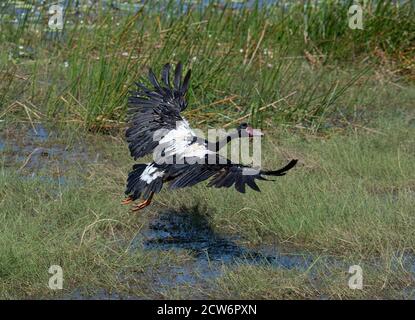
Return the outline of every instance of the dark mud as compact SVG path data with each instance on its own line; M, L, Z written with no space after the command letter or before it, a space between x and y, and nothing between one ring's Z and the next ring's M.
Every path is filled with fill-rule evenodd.
M221 275L224 266L231 267L243 264L272 266L276 268L307 270L313 261L310 257L304 254L284 254L275 246L248 247L241 244L242 240L235 236L229 236L217 233L212 227L206 214L198 212L197 208L177 212L173 211L162 212L148 223L147 227L139 233L133 242L133 248L141 247L145 250L162 250L185 251L193 257L183 265L175 265L165 266L164 272L158 274L157 281L160 286L169 287L180 285L195 285L206 286L210 282Z
M329 277L333 270L343 269L346 276L350 266L356 264L373 268L379 268L380 273L382 269L382 263L378 258L367 259L363 261L346 261L340 258L329 256L316 256L306 253L290 250L278 244L271 245L267 244L255 247L244 245L244 241L240 237L218 233L211 225L208 212L197 208L185 209L178 211L167 211L161 212L150 220L147 225L137 236L133 242L133 248L141 247L145 250L173 251L189 253L192 258L181 264L164 266L161 270L153 271L152 277L158 288L172 289L178 286L197 287L203 289L198 291L209 292L215 285L215 280L222 275L224 270L228 270L243 265L267 266L267 267L307 272L309 280L318 288L322 277ZM391 268L397 270L403 267L415 276L415 256L409 253L405 253L393 259ZM415 299L415 290L412 286L403 293L407 299ZM318 267L324 265L323 269Z
M286 269L306 270L311 266L313 259L305 254L282 254L277 246L264 246L250 247L242 245L242 240L238 237L217 233L211 225L209 216L206 211L200 212L198 208L191 208L178 211L168 211L160 212L156 216L150 217L144 229L139 232L133 241L129 250L133 251L139 248L150 251L174 251L178 254L185 253L191 257L179 263L166 265L146 270L143 276L148 279L149 287L155 288L159 293L180 287L191 287L191 295L192 299L206 298L205 294L215 287L215 280L222 275L224 270L242 265L260 265ZM127 296L111 293L105 290L99 290L91 296L84 295L81 290L76 290L68 297L72 299L139 299L143 297ZM119 281L123 281L121 276Z

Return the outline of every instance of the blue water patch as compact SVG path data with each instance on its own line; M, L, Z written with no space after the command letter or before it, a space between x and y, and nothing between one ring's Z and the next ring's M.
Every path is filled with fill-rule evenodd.
M90 0L65 0L48 2L44 0L35 0L30 3L12 0L2 4L2 15L0 19L8 18L12 17L12 22L17 24L26 23L26 21L41 23L42 19L42 12L49 12L44 8L48 8L53 4L58 4L63 7L64 15L68 15L66 11L73 13L80 19L84 16L96 14L96 9L122 15L136 13L144 8L148 12L166 12L166 10L178 14L184 14L191 10L197 10L202 11L213 4L215 8L226 8L236 10L259 8L261 9L276 6L284 10L292 5L299 4L299 1L291 0L206 0L161 0L148 2L144 0L137 1L111 0L94 1ZM313 0L303 2L303 6L319 6L325 0ZM340 1L341 4L346 4L350 2L349 0ZM404 4L406 0L400 0L396 3ZM375 4L379 1L374 1Z
M45 142L48 140L49 136L49 135L46 129L40 124L35 124L33 128L31 128L28 132L28 136L34 138L34 140L38 141L39 142Z
M40 183L45 184L51 184L51 192L59 191L58 186L65 186L82 183L79 179L68 179L66 172L77 164L78 172L83 170L84 166L78 164L92 161L89 155L86 151L86 146L80 143L69 146L62 142L57 136L56 132L47 130L41 123L37 123L32 126L15 128L7 131L10 133L0 136L0 151L6 151L2 154L1 159L5 167L11 167L19 173L21 178L27 180L35 180ZM49 169L53 167L55 174Z
M144 249L173 250L189 250L198 260L215 261L228 264L236 262L240 263L259 264L269 264L278 267L290 269L300 269L304 270L309 267L312 260L304 256L296 255L286 255L279 253L277 249L272 247L249 248L239 245L237 238L217 234L210 226L207 218L203 216L181 212L161 212L157 218L150 222L148 228L140 233L139 237Z
M186 251L194 257L183 265L176 265L168 266L166 271L157 274L157 282L162 286L170 286L180 284L199 284L218 277L222 274L223 266L252 265L260 265L286 269L292 269L304 271L308 269L313 261L310 256L298 254L281 254L277 247L267 246L252 248L240 245L236 237L221 235L215 232L210 225L208 217L197 213L192 209L187 212L162 212L156 218L149 222L148 227L142 230L133 241L132 250L140 245L144 250L175 251Z
M278 5L284 9L287 5L287 1L273 0L179 0L173 1L169 0L159 1L152 1L150 5L144 0L132 2L119 0L87 1L63 0L58 2L49 4L43 0L36 0L31 3L24 3L21 1L10 1L3 5L2 12L3 19L7 14L13 18L11 22L19 24L27 22L25 21L38 22L42 20L42 11L45 12L45 6L48 7L53 4L58 4L62 6L64 15L68 11L73 12L78 18L88 15L95 14L93 8L99 8L100 10L109 11L115 14L134 14L143 8L149 12L163 12L167 11L179 14L187 13L191 10L197 10L202 11L213 4L217 8L226 8L236 10L244 9L261 8Z
M88 290L82 290L78 288L79 289L76 289L68 295L62 298L64 299L81 300L136 300L140 299L139 297L122 294L115 292L111 292L105 289L99 289L97 290L91 295L86 292Z

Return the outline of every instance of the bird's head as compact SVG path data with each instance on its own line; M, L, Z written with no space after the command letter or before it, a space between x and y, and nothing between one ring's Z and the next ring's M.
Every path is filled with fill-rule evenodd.
M246 135L251 138L257 136L263 136L264 134L259 130L252 128L248 123L242 122L237 128L239 135L239 136L244 135Z

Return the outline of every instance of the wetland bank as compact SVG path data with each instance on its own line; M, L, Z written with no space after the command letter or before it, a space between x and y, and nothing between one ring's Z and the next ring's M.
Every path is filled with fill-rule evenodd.
M213 4L178 12L175 0L166 6L171 15L162 15L149 3L130 13L121 2L119 9L84 6L78 12L67 9L66 30L53 37L37 14L44 15L46 7L39 6L27 19L15 21L13 7L1 7L0 96L0 298L109 299L208 298L307 299L414 298L415 163L414 64L414 8L410 3L398 8L386 2L367 8L365 30L351 31L347 26L347 3L334 1L314 6L299 5L243 8ZM154 205L135 215L122 205L126 175L132 164L124 138L126 98L133 82L144 78L148 65L158 71L164 63L182 61L194 72L189 94L189 109L185 115L194 127L204 129L216 127L232 128L241 117L264 130L262 151L264 167L278 167L289 158L300 158L299 166L292 173L272 183L261 183L261 194L250 192L243 196L232 190L224 192L201 185L180 192L162 191ZM50 265L61 265L64 275L63 290L48 289ZM349 266L358 265L363 269L363 290L352 290L349 286Z

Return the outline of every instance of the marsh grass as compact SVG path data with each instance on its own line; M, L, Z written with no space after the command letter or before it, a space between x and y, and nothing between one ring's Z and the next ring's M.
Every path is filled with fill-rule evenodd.
M314 266L316 273L310 270L305 271L276 269L269 266L250 266L242 265L237 268L227 270L222 277L217 280L215 289L210 293L211 298L236 299L364 299L369 297L373 299L407 299L413 297L413 277L403 268L392 268L386 264L381 264L377 267L357 260L364 270L364 284L362 290L351 290L348 285L350 275L347 271L353 260L349 259L345 264L340 266L332 265L318 260Z
M316 7L313 2L291 3L285 10L283 4L262 8L257 6L232 11L230 2L222 8L215 1L202 10L177 11L179 6L172 0L164 7L164 15L156 10L161 4L150 2L136 12L120 14L110 9L82 8L80 18L69 9L66 14L64 30L54 36L45 23L46 18L34 20L29 13L17 26L11 23L3 12L0 56L2 77L0 97L3 107L8 107L17 101L30 108L46 110L45 116L56 121L73 124L90 129L101 130L123 127L128 91L135 81L142 80L149 65L158 72L164 63L182 61L194 71L189 97L190 107L187 115L198 124L223 125L246 114L254 124L266 127L272 121L298 123L319 128L338 106L337 99L367 71L368 63L359 65L360 70L336 79L330 75L330 65L339 61L343 63L368 59L373 63L386 65L392 73L411 75L413 71L413 52L414 8L410 1L398 8L389 1L369 2L366 10L364 31L347 28L347 12L350 2L328 1ZM40 12L47 18L46 7L40 7Z
M0 136L5 143L22 138L23 128L41 122L57 134L53 141L69 150L79 143L86 145L90 156L86 159L64 164L65 185L58 182L56 170L62 163L48 158L40 169L23 167L12 145L6 145L0 155L0 298L72 297L75 290L92 296L98 291L142 298L383 298L410 297L414 287L413 270L403 261L414 254L414 135L413 41L414 15L412 2L396 8L390 1L371 2L365 12L365 29L353 31L347 28L347 2L328 1L319 6L293 4L287 11L277 6L267 9L231 10L212 4L208 9L177 13L177 7L172 1L163 16L149 3L137 13L115 16L113 12L84 8L89 13L78 18L68 12L64 32L51 35L42 19L35 23L28 17L17 26L7 22L13 17L2 11L0 49ZM143 80L148 65L159 71L164 62L181 60L194 71L189 96L189 109L185 114L194 127L235 126L242 119L264 128L263 167L275 169L293 157L300 160L298 167L276 181L260 183L262 194L249 191L245 196L231 190L208 189L204 185L173 192L165 189L156 197L153 206L136 216L120 205L127 175L132 165L122 134L128 91L135 80ZM207 287L183 285L174 289L160 287L156 279L171 266L186 264L192 257L191 252L131 250L131 242L143 226L163 209L189 210L200 206L207 209L211 226L220 234L238 235L247 247L276 242L281 250L307 253L317 260L314 270L287 270L265 265L240 265L224 267L223 274ZM364 291L352 291L347 287L348 265L362 264L365 274ZM57 263L65 269L63 293L48 289L49 266ZM326 256L340 262L336 265L326 263ZM33 146L46 147L50 140ZM95 131L109 132L113 135L99 135Z
M158 296L147 279L140 276L148 271L167 264L173 264L180 256L166 253L160 254L130 249L131 242L142 225L136 216L128 214L119 204L120 195L114 188L115 184L110 177L94 176L102 170L102 166L98 165L74 185L59 186L55 183L42 179L42 175L32 178L26 178L1 170L1 245L0 256L1 298L54 297L72 297L74 291L79 290L84 294L94 294L102 288L109 292L128 295L130 284L135 286L134 295L142 297L149 296ZM64 270L65 291L58 292L48 289L49 267L55 264L60 265ZM133 278L127 283L123 281L124 277Z
M327 250L341 254L355 253L364 256L369 252L377 255L397 249L414 248L410 235L414 227L414 221L412 216L414 203L414 181L410 177L413 170L413 149L407 147L414 143L411 133L414 129L408 129L403 122L379 133L357 135L351 131L348 135L331 136L328 140L310 141L292 137L288 134L282 134L277 138L268 136L266 144L263 149L264 161L263 166L271 168L282 166L282 159L300 158L300 167L288 176L283 177L272 183L261 183L261 196L251 192L242 197L235 193L225 193L214 189L202 190L203 186L194 188L185 193L167 194L163 197L163 201L173 198L169 205L173 205L183 198L185 203L215 203L213 210L217 225L230 227L237 234L244 234L252 241L263 242L269 236L280 241L304 246L310 249Z
M88 134L56 137L71 148L79 140L89 146L88 153L100 153L99 161L75 163L66 170L67 184L41 179L50 174L47 167L33 176L29 169L14 174L13 169L17 165L3 159L0 177L1 181L0 222L2 297L72 297L79 289L83 297L96 294L103 290L108 294L115 293L125 297L158 298L189 298L194 297L227 298L385 298L410 297L414 283L410 264L403 262L414 254L413 232L415 225L413 216L414 200L413 162L414 130L405 111L411 100L395 94L400 90L392 85L380 100L395 90L394 99L384 103L401 102L399 110L386 110L372 118L354 122L357 126L320 136L305 128L293 134L293 128L269 131L264 141L264 168L279 167L287 159L295 157L301 160L296 170L274 182L261 182L261 195L251 190L244 196L233 190L223 191L200 186L172 192L165 188L155 199L154 205L137 215L129 213L127 208L119 205L131 161L122 138ZM303 252L316 260L311 270L291 270L268 265L238 265L224 266L222 275L205 286L183 284L174 288L159 286L157 280L170 266L185 265L191 258L191 253L172 251L148 251L138 247L130 248L134 237L158 211L168 209L189 210L199 206L204 207L211 225L218 234L237 235L246 246L275 242L282 252ZM65 290L58 293L48 289L48 267L57 263L65 269ZM364 291L350 290L347 285L349 265L358 264L364 267ZM338 261L334 266L327 258Z

